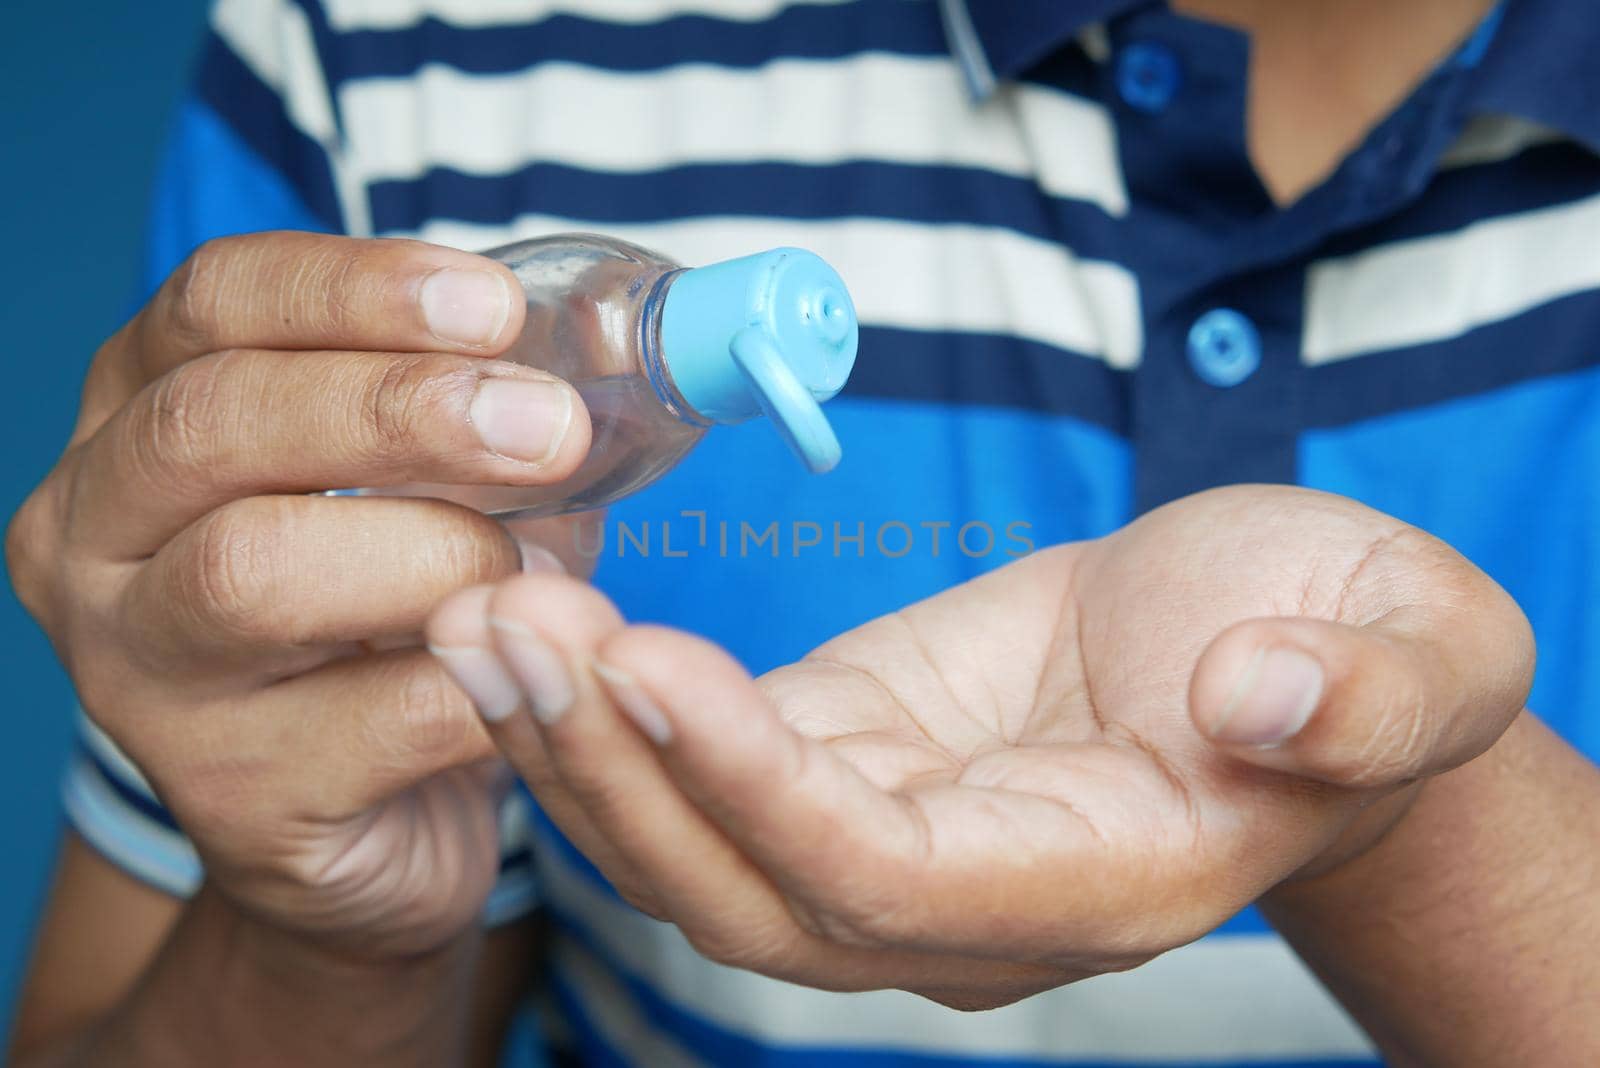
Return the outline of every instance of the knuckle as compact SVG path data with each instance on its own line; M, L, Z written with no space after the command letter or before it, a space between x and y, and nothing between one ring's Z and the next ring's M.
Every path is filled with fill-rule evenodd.
M671 922L670 916L659 898L632 879L626 880L611 880L624 901L637 911L658 922Z
M877 949L915 941L915 930L904 906L883 896L852 893L810 913L809 924L823 937L838 944L860 948Z
M226 386L240 364L240 356L229 353L187 363L163 376L153 386L149 404L143 410L144 417L133 426L132 443L140 460L154 478L163 481L191 480L201 475L227 428L235 424L236 407Z
M770 924L747 924L728 921L728 917L719 917L717 921L683 930L686 939L701 956L720 964L737 969L762 973L796 956L795 938L792 933Z
M487 739L474 713L460 692L430 660L423 660L404 672L394 701L392 729L374 722L380 736L374 742L389 747L391 757L402 765L436 767L452 766L486 754Z
M37 618L41 616L49 597L53 569L48 548L59 540L51 533L54 522L49 514L51 510L43 486L26 499L7 525L5 536L5 560L18 600L30 614Z
M414 451L427 424L428 413L438 399L455 385L451 377L433 374L429 361L418 358L397 357L385 363L383 370L365 382L359 404L354 409L361 419L361 436L371 449L386 457L403 457Z
M220 308L227 298L225 280L228 263L239 254L242 239L234 237L210 239L194 250L176 270L169 281L168 328L179 337L203 344L212 336L220 319Z
M308 306L314 308L322 326L330 336L345 336L362 325L360 290L362 273L359 269L360 259L343 245L337 250L331 249L321 256L309 260L300 270L291 287L293 292L306 292Z
M256 638L268 630L267 608L273 601L272 595L280 581L284 563L276 534L277 524L263 514L263 506L243 501L222 507L209 515L199 527L190 563L190 580L187 601L207 625L230 635Z
M1362 789L1400 785L1415 778L1426 759L1430 734L1427 728L1430 711L1421 682L1407 674L1398 673L1390 683L1394 687L1363 738L1346 748L1342 747L1330 754L1324 769L1328 778L1346 787Z
M520 554L502 526L495 520L479 513L441 504L441 511L460 527L451 536L435 539L428 549L436 556L429 561L430 569L447 576L461 586L497 580L521 570Z

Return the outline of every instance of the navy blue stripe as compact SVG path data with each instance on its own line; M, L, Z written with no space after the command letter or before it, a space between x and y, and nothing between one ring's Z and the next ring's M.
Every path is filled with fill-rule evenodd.
M923 332L880 327L864 327L861 332L860 354L844 395L949 405L987 405L1072 417L1126 437L1129 430L1131 375L1111 369L1101 361L1033 341L1005 335Z
M334 92L337 84L333 76L339 65L342 36L331 29L323 0L291 0L304 11L311 30L319 66L330 93ZM342 114L336 106L337 100L335 96L334 119L337 135L341 142L347 139Z
M79 752L105 783L122 802L150 821L179 834L183 833L171 814L161 805L130 784L126 782L109 767L91 747L80 741L77 747Z
M609 23L573 15L557 15L535 22L472 27L455 26L430 18L404 29L353 31L337 35L338 47L327 67L334 85L358 78L407 76L426 64L439 63L470 73L496 74L521 71L546 62L577 63L620 72L651 71L686 63L711 63L725 67L752 68L780 59L833 60L870 51L915 56L948 56L935 5L908 4L903 0L864 0L845 5L800 5L784 9L768 20L749 22L686 14L647 24Z
M1046 1064L1079 1068L1126 1068L1128 1061L1110 1062L1051 1057L1047 1060L997 1056L956 1056L894 1050L813 1045L778 1046L726 1029L686 1011L624 969L580 927L558 920L561 930L599 958L628 991L636 1005L653 1027L711 1064L731 1068L816 1068L819 1064L852 1068L952 1068L963 1065L980 1065L986 1068L1038 1068ZM617 1055L595 1030L581 999L559 972L552 977L559 1002L587 1051L605 1058L601 1063L617 1063ZM1273 1068L1372 1068L1372 1060L1270 1061ZM1208 1068L1229 1068L1229 1062L1206 1060ZM1264 1062L1256 1061L1253 1068L1264 1068Z
M1305 428L1326 428L1491 391L1532 379L1600 366L1600 291L1592 290L1546 304L1514 318L1483 326L1465 336L1391 352L1360 356L1313 368L1302 414Z
M569 1064L586 1068L630 1068L627 1062L603 1039L579 996L559 974L550 974L548 979L556 1009L576 1040L577 1051L559 1051L557 1064Z
M1600 194L1600 158L1572 141L1533 147L1507 160L1448 169L1437 173L1423 197L1392 217L1337 235L1316 253L1320 256L1337 256L1362 252L1392 242L1452 232L1489 219L1564 205Z
M265 162L280 173L300 197L304 204L334 232L344 229L330 162L320 145L300 131L289 118L283 98L258 79L215 34L209 34L205 43L196 82L196 95L234 130L243 142Z
M528 847L523 847L502 855L499 864L499 871L502 875L514 869L532 866L534 860L532 851Z
M1046 195L1031 178L1013 177L978 168L860 161L821 165L770 162L693 164L636 173L599 172L542 160L508 174L469 175L445 168L432 169L419 179L380 181L369 187L376 232L412 232L437 219L489 225L504 224L529 211L618 225L727 215L817 220L863 217L933 224L963 224L1001 228L1054 243L1067 237L1078 256L1110 260L1127 251L1127 235L1114 230L1114 220L1094 203Z

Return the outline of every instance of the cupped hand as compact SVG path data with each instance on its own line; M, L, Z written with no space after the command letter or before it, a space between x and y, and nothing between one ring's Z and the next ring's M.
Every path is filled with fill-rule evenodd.
M450 590L518 573L527 559L548 560L482 514L437 500L313 496L327 487L380 487L418 481L536 485L566 478L586 455L590 427L581 401L565 382L494 358L521 332L525 306L514 276L491 260L419 243L280 233L225 239L200 248L139 315L96 354L70 447L11 523L6 552L17 592L52 638L92 719L133 758L197 847L210 887L258 921L372 958L431 950L475 923L499 860L493 790L504 771L476 715L419 644L425 616Z
M498 744L559 826L637 906L675 924L711 959L829 989L904 988L963 1008L996 1005L1087 976L1134 966L1200 936L1276 886L1355 856L1402 816L1415 783L1484 752L1523 708L1534 652L1527 622L1505 592L1443 543L1344 498L1284 487L1238 487L1194 496L1153 512L1106 539L1052 548L841 636L796 663L755 680L717 647L669 629L627 626L602 595L568 578L532 575L458 592L429 622L429 642L482 711Z

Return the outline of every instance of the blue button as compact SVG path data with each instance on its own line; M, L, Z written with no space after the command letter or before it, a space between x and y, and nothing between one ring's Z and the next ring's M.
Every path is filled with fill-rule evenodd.
M1141 111L1153 114L1166 110L1179 90L1183 79L1182 66L1176 53L1169 46L1156 42L1144 41L1132 43L1123 50L1118 60L1116 74L1118 91L1129 106Z
M1189 362L1198 376L1208 384L1221 388L1230 388L1244 382L1259 368L1261 361L1261 343L1259 334L1253 323L1243 315L1230 309L1217 309L1207 313L1197 320L1190 331L1187 344Z

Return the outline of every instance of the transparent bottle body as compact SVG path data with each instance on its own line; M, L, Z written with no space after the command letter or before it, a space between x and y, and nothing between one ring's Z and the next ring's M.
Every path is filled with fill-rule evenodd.
M419 483L361 492L443 498L509 519L553 515L597 509L641 489L668 471L699 441L708 428L677 395L660 355L660 316L667 289L680 267L648 250L601 236L567 234L521 242L484 253L510 267L523 286L527 306L524 330L503 359L543 369L575 386L587 407L592 427L591 449L576 473L557 484L535 487Z

